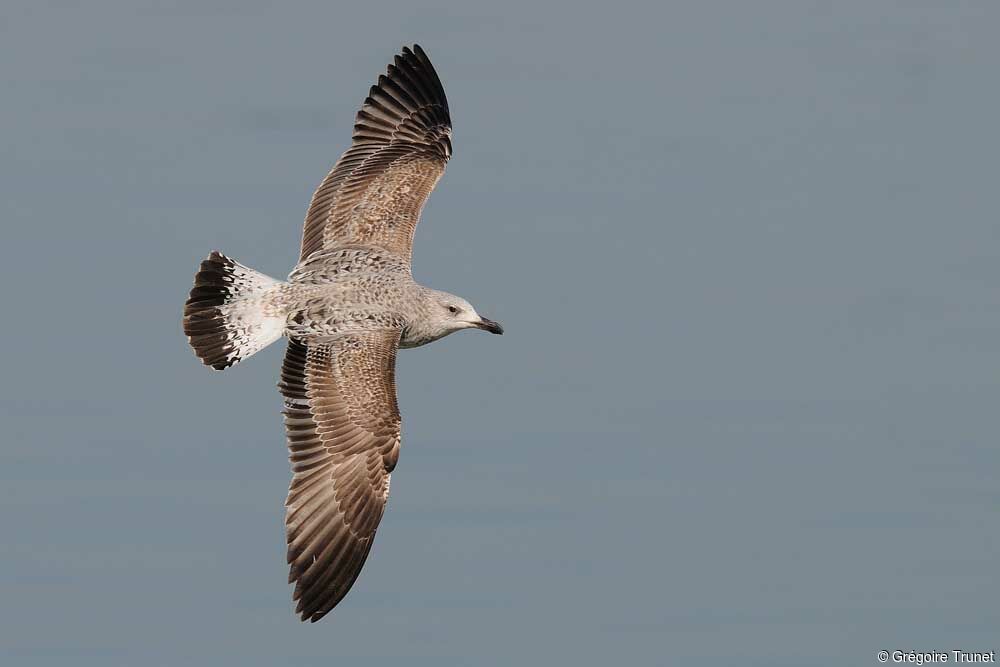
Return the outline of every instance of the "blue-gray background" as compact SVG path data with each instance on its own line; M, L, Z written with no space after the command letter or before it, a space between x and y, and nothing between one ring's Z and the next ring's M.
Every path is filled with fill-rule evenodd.
M0 481L0 659L9 665L426 665L459 664L866 665L879 649L997 649L1000 332L998 5L993 2L865 2L583 4L528 2L450 3L5 3L0 13L0 205L4 324ZM364 573L344 603L319 625L301 625L292 614L283 556L282 506L288 475L275 383L282 345L220 375L199 366L180 333L180 309L198 261L213 247L278 277L296 261L301 221L311 191L347 143L354 113L369 85L403 43L424 44L445 81L454 116L456 157L426 210L415 247L415 275L426 284L461 293L508 327L504 338L466 332L400 357L399 380L406 438L388 510Z

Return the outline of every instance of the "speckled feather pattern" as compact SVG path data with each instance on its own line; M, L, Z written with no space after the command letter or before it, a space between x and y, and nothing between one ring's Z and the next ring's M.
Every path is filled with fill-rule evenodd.
M407 262L382 250L362 247L354 247L320 251L296 268L285 285L275 294L275 299L281 301L287 313L286 327L289 336L306 341L323 339L349 332L380 330L404 330L408 322L419 318L422 307L420 303L425 297L425 289L412 280Z

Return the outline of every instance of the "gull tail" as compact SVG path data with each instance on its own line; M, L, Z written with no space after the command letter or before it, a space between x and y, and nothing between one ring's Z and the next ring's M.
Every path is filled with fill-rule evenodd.
M272 298L283 283L242 265L214 250L201 264L184 308L183 328L195 353L203 363L221 371L254 354L281 337L285 329L285 312Z

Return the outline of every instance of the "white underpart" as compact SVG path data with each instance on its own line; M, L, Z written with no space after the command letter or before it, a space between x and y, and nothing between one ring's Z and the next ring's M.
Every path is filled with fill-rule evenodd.
M231 356L238 360L245 359L276 341L285 333L285 315L272 305L268 297L271 290L280 285L279 281L232 260L232 265L229 270L232 281L231 291L234 299L220 307L229 343L233 349Z
M219 308L225 315L225 327L229 341L233 347L233 356L243 360L281 338L285 330L285 317L283 313L275 312L259 297L251 297L236 300Z

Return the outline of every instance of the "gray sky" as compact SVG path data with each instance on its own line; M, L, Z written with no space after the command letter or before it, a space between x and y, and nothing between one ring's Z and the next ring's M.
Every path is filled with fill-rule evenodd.
M998 6L995 2L692 2L649 5L515 2L418 3L361 3L5 3L0 12L0 209L6 333L0 388L0 662L19 666L412 664L867 665L879 650L998 650L1000 315ZM311 191L348 143L354 114L368 87L403 43L424 45L445 82L455 126L455 158L425 211L413 254L416 278L460 294L508 329L503 338L465 332L399 357L404 444L386 517L363 575L341 606L319 625L301 625L292 613L284 559L282 506L289 477L276 389L281 344L220 375L199 366L180 332L180 310L198 261L213 247L273 276L287 275L297 256L301 222Z

